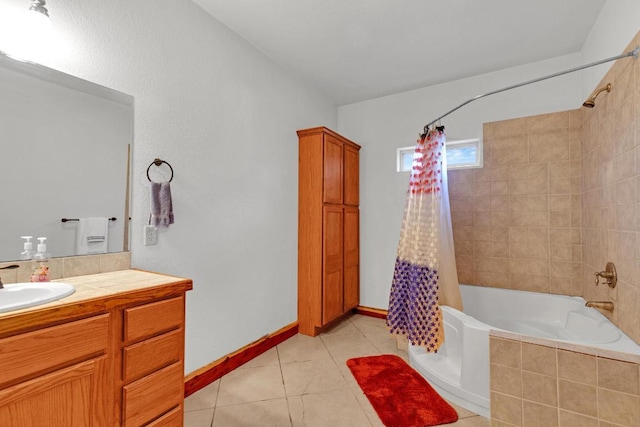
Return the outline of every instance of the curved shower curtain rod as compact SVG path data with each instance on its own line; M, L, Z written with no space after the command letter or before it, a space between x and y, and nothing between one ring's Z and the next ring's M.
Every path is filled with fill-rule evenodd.
M424 127L424 133L426 134L430 126L436 123L443 118L456 111L466 105L478 99L488 96L534 83L566 74L608 62L623 58L632 56L637 59L640 52L640 47L636 47L634 50L609 58L556 73L510 86L497 90L476 96L466 101L447 112L441 116L430 122Z

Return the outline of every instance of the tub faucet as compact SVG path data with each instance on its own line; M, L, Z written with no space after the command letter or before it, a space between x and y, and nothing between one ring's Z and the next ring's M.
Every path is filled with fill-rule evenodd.
M12 269L19 268L19 265L15 264L11 265L9 265L4 267L0 267L0 270L8 269ZM0 289L3 289L4 287L4 286L2 282L0 277Z
M585 304L586 307L590 307L608 311L612 313L614 309L614 305L612 302L608 301L587 301Z

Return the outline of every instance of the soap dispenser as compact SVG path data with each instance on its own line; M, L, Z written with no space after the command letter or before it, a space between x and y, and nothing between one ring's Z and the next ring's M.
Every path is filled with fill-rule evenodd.
M29 260L33 259L34 255L33 246L31 240L34 236L21 236L22 239L25 239L23 250L20 255L20 260Z
M31 282L50 282L49 270L49 266L50 254L46 252L46 245L44 242L46 241L46 237L38 237L39 243L37 246L37 251L33 258L36 264L36 266L31 276Z

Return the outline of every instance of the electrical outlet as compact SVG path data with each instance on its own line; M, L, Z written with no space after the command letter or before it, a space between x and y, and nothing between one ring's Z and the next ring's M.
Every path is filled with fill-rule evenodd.
M144 244L145 246L152 245L156 245L157 243L157 227L150 225L145 225L144 228Z

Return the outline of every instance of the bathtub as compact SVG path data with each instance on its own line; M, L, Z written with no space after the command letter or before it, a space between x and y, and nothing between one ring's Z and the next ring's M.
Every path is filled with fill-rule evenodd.
M437 353L428 353L421 347L409 346L410 364L425 377L443 397L458 405L486 417L490 417L489 384L489 330L494 330L570 343L613 351L640 355L640 347L595 309L586 307L583 298L465 285L460 285L465 313L447 306L442 306L445 332L445 342Z

